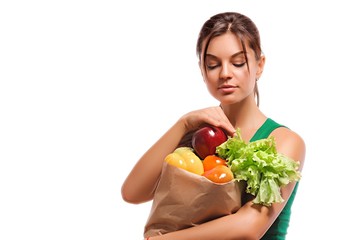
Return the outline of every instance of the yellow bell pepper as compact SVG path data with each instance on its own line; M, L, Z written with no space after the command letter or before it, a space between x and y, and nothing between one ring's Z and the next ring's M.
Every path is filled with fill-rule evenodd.
M165 161L170 164L196 174L201 175L204 173L204 169L203 164L200 158L195 154L193 149L189 147L179 147L165 157Z

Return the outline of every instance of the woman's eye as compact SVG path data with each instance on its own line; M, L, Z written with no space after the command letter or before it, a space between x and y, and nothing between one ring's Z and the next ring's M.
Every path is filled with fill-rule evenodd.
M244 66L246 62L241 63L237 64L239 63L234 63L232 64L236 67L240 67Z
M212 70L219 66L218 64L208 64L207 67L209 70Z
M206 65L206 66L208 70L212 70L222 65L218 63L210 63ZM233 63L233 67L234 66L238 68L243 67L246 63L247 62L243 62L239 63Z

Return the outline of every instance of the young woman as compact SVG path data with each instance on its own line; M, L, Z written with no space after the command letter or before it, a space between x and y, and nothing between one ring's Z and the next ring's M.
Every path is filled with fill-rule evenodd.
M204 124L209 124L223 128L230 136L234 135L235 129L240 128L243 141L252 141L272 135L276 140L277 151L295 160L300 162L300 172L303 166L305 157L305 144L303 140L297 133L286 127L277 123L263 113L258 107L259 99L257 82L261 77L265 62L265 56L262 54L258 29L251 19L239 13L233 12L226 12L215 15L205 22L199 34L197 45L197 53L199 57L199 64L204 81L210 94L220 102L219 106L214 106L190 112L180 117L175 123L139 160L125 181L122 187L122 198L129 203L142 203L153 199L158 180L161 173L164 159L166 155L175 150L184 139L189 139L189 135ZM296 193L296 183L292 182L281 189L282 198L286 201L268 206L254 204L250 199L235 213L204 223L198 226L176 231L160 236L155 236L147 239L156 240L164 239L171 240L203 240L250 239L285 239L290 217L290 209Z

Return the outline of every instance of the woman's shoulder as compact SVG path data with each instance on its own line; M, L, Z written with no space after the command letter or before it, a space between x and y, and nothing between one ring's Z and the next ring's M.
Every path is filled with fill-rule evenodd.
M286 127L280 127L276 129L269 135L274 137L275 139L276 145L278 152L279 152L294 159L298 161L303 162L305 158L306 149L306 145L304 140L299 133L296 132Z

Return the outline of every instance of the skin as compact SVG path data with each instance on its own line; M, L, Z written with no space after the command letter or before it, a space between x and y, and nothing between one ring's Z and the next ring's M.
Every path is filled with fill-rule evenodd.
M229 32L211 39L206 55L205 68L201 58L199 64L205 84L210 94L220 102L220 106L211 107L190 112L184 115L139 159L122 186L122 198L129 203L142 203L153 199L155 187L161 172L163 161L166 155L175 150L183 136L188 132L196 129L205 123L211 124L223 128L230 135L234 134L236 128L240 128L244 140L249 141L256 131L264 122L268 118L259 110L254 97L254 89L256 81L261 77L265 63L265 56L256 61L254 52L246 45L248 69L244 55L244 50L237 36ZM282 196L285 202L273 204L270 207L254 204L249 200L239 209L237 213L213 220L195 227L173 232L160 236L151 237L150 240L158 240L162 239L171 240L195 240L260 239L272 224L284 207L296 184L291 183L282 188ZM300 172L303 166L305 157L305 144L302 138L295 132L287 128L282 127L275 130L270 134L276 138L278 152L282 153L295 160L300 162Z

